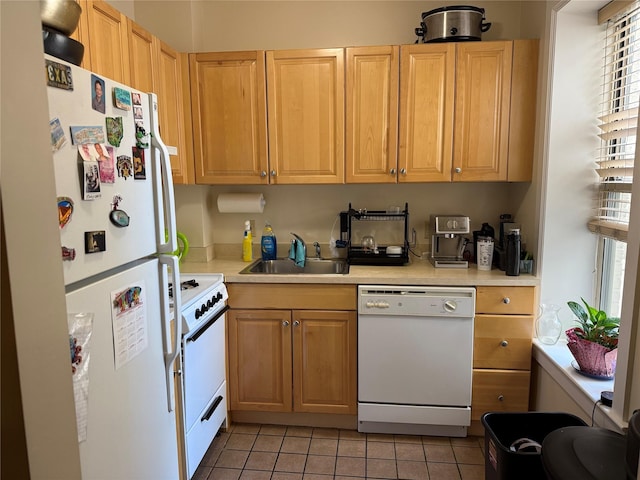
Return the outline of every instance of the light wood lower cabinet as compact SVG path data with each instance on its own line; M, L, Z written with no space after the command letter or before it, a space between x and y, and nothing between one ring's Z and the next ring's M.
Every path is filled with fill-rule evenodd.
M479 422L484 413L498 411L527 411L529 406L529 392L532 340L536 299L537 295L536 287L510 287L479 286L476 290L476 315L475 320L472 401L472 426L469 433L478 434L482 432Z
M355 297L355 286L307 285L252 285L229 284L229 304L232 308L227 315L227 330L230 409L242 411L355 414L357 406L357 352ZM271 300L265 304L280 308L238 308L238 306L254 306L267 296ZM318 306L347 304L353 310L325 310Z

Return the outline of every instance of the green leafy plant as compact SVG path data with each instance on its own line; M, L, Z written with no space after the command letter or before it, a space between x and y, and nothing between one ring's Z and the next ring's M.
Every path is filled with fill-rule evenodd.
M580 326L573 329L578 337L590 341L594 342L609 348L617 348L618 340L620 318L616 317L609 317L606 312L597 309L591 306L582 298L581 299L586 308L586 310L579 303L572 301L567 302L567 304L577 318L577 322Z

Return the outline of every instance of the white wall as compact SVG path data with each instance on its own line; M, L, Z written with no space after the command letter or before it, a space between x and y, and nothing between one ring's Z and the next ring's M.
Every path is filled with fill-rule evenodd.
M593 164L594 153L598 148L596 119L599 100L598 80L600 69L600 56L592 54L599 46L599 31L595 14L602 1L572 1L556 15L557 26L555 40L551 45L550 55L555 54L555 59L548 72L550 80L550 108L547 125L548 149L543 177L542 222L541 242L543 250L539 271L542 275L540 303L556 303L562 307L561 318L568 329L574 320L565 302L581 298L593 298L596 237L588 231L586 225L593 212L591 199L593 186L597 179L595 172L584 167Z
M60 249L59 238L46 91L41 28L38 2L0 1L1 37L1 79L2 171L1 188L4 230L10 286L5 284L1 290L3 309L3 333L7 322L14 322L20 385L7 385L3 370L2 383L2 407L20 395L24 419L3 416L2 468L7 478L26 478L11 472L18 454L14 453L12 440L3 435L11 428L24 428L30 473L32 480L80 479L80 468L69 353L69 344ZM11 315L5 315L8 302L12 305ZM10 350L2 348L3 357Z

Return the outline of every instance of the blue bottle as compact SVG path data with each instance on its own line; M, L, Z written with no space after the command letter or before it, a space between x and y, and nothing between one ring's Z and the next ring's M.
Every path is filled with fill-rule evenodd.
M276 237L269 222L266 222L261 239L261 252L263 261L268 260L275 260L277 257L277 246Z

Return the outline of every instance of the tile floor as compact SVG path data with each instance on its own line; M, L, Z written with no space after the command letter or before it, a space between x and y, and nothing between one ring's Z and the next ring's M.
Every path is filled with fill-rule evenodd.
M449 480L484 480L484 439L480 437L455 438L420 436L365 434L350 430L270 425L235 424L226 432L221 432L211 445L192 480L349 480L372 479Z

